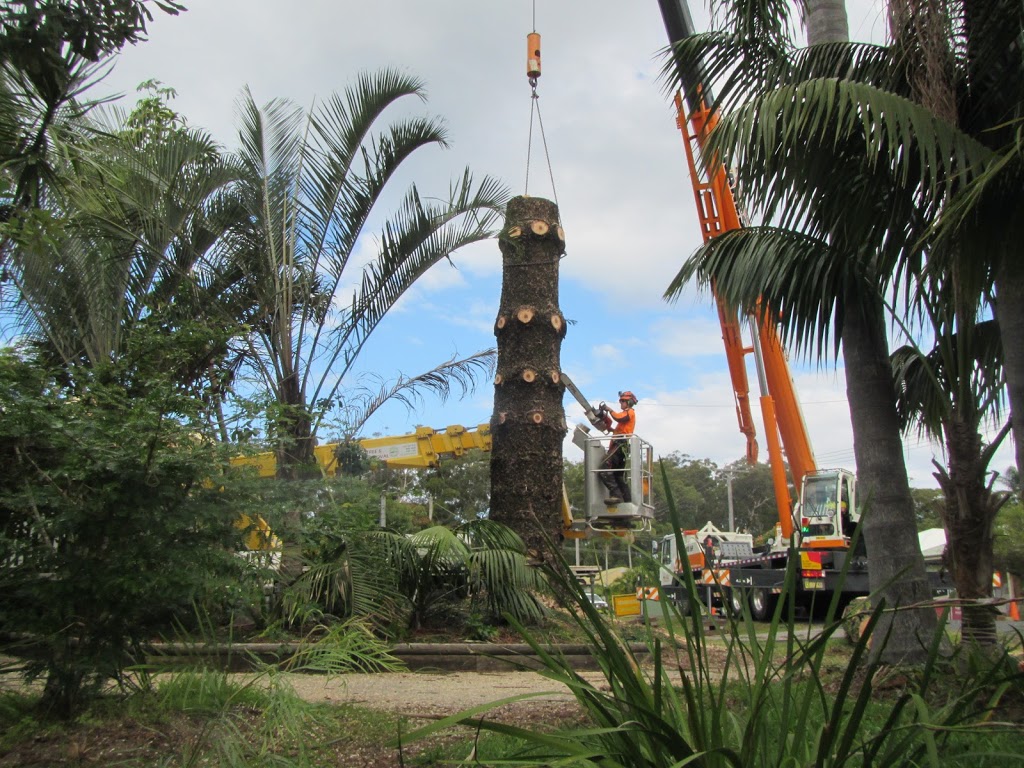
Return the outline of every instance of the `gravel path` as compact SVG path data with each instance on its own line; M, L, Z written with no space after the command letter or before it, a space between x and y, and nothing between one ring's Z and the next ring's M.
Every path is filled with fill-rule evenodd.
M329 677L314 675L290 674L286 677L299 696L309 701L350 704L413 716L442 716L475 706L522 694L545 694L526 703L549 702L574 704L574 698L567 687L532 672L515 671L511 672L418 672L338 675ZM601 672L581 672L580 675L599 688L608 688Z

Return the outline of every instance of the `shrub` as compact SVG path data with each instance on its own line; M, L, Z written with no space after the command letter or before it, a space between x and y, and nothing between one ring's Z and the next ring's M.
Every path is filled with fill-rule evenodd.
M0 457L5 469L0 482L0 624L6 633L0 640L0 651L25 657L25 677L45 679L44 707L61 716L70 716L109 679L124 682L124 668L140 656L145 642L176 618L190 615L195 601L217 602L238 579L236 511L230 489L208 481L224 462L214 443L201 438L202 421L199 401L154 370L143 376L134 369L129 393L123 369L111 368L58 376L9 353L0 353Z

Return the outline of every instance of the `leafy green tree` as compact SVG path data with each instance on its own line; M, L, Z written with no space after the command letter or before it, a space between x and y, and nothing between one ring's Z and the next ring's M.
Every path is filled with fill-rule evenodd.
M80 98L97 76L97 64L126 45L144 39L147 23L153 19L150 6L172 15L184 10L184 6L171 0L125 0L19 0L0 7L0 165L4 170L5 219L11 216L15 208L25 210L42 204L45 187L55 179L53 140L64 122L78 118L91 107Z
M942 526L942 508L945 502L944 494L941 489L913 489L912 493L914 500L916 522L919 531Z
M1024 541L1021 534L1024 529L1024 506L1018 501L1004 505L996 519L994 526L994 565L996 569L1006 573L1011 573L1021 577L1024 573Z
M584 465L582 461L575 462L563 459L563 484L567 492L571 508L574 510L574 515L579 516L584 508L584 496L585 478Z
M723 470L722 475L727 482L728 475L732 474L734 520L736 529L748 532L756 536L774 536L776 524L779 518L775 500L773 483L770 468L765 464L749 465L737 462Z
M445 461L440 467L415 473L409 490L412 494L428 496L433 500L434 520L446 524L458 524L485 517L489 507L490 485L490 468L489 455L478 450L458 458Z
M673 452L662 459L681 522L687 528L699 528L710 519L724 526L723 512L727 515L726 490L718 481L719 467L709 459L695 459L689 456ZM668 515L664 494L659 494L655 501L655 517L660 520L668 520Z
M200 403L165 373L177 347L158 334L139 334L130 352L118 364L52 372L7 350L0 358L0 451L6 469L0 480L0 647L5 655L23 655L25 676L45 679L43 707L59 716L71 716L109 680L126 683L125 668L143 660L144 648L154 634L191 615L197 602L216 607L241 579L241 560L233 554L240 540L235 526L240 501L227 482L210 482L227 459L205 432Z

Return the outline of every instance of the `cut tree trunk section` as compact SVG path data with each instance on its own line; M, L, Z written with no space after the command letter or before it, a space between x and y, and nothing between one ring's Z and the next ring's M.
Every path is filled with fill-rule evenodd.
M558 306L558 274L560 257L564 254L564 234L560 225L557 206L548 200L523 196L512 199L507 206L505 227L498 239L503 259L503 284L495 331L498 351L492 431L490 518L514 529L523 539L530 558L543 562L547 539L557 542L561 530L562 448L566 427L560 371L560 348L567 326Z

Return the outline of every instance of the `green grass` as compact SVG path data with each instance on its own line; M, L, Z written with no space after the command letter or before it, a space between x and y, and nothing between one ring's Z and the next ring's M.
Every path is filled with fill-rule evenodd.
M350 706L305 703L284 687L258 688L214 680L216 673L185 673L171 676L154 690L136 692L126 697L107 695L96 700L74 723L41 720L33 712L39 697L8 693L0 696L0 757L6 764L47 765L115 765L130 768L183 768L187 766L211 766L222 768L241 766L280 766L316 768L352 764L351 756L378 751L401 731L398 717Z

